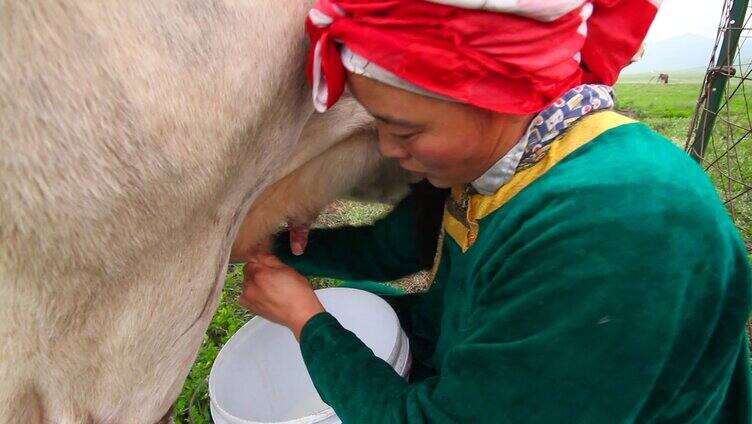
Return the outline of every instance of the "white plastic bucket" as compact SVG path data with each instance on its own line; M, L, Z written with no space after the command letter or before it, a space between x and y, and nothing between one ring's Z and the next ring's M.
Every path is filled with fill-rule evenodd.
M210 372L209 388L211 415L216 424L304 423L336 424L341 422L330 407L322 401L315 389L305 367L298 343L288 329L259 317L254 317L236 333L220 351ZM323 306L347 329L353 332L380 358L386 361L404 378L408 373L410 366L409 342L394 311L383 299L366 291L348 288L330 288L315 291Z

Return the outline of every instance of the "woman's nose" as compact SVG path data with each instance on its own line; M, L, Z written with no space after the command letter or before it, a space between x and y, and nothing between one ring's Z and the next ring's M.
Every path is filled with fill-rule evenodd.
M402 146L398 140L394 140L392 137L386 136L379 134L379 139L378 144L381 155L387 158L400 160L409 158L410 154L404 146Z

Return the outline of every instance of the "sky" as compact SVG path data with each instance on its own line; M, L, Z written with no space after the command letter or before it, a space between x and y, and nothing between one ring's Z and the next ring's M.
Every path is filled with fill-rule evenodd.
M647 36L646 43L659 41L676 36L690 33L704 36L708 38L715 39L718 26L723 6L725 0L664 0L660 8L657 16Z

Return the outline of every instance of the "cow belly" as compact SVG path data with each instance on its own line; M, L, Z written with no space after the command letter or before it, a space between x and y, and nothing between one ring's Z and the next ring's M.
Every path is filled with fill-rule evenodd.
M161 245L144 257L150 258L141 269L134 269L132 274L105 281L92 274L90 284L80 285L80 273L71 287L94 287L89 289L67 291L62 289L70 284L63 279L52 281L42 290L33 282L0 285L1 308L0 335L11 343L0 350L0 404L8 406L0 409L0 423L53 421L59 423L157 422L162 418L178 394L194 360L206 328L216 307L226 272L226 258L229 247L225 232L209 231L213 223L204 222L205 234L184 245L182 249L167 251ZM13 276L0 274L0 279L9 279ZM96 290L104 284L107 290Z

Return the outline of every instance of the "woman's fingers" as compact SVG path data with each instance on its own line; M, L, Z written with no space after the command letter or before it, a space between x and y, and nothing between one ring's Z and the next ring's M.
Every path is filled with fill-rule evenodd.
M250 258L244 269L244 274L243 291L249 293L248 296L253 296L252 287L256 285L259 289L270 284L275 284L281 281L286 281L284 278L288 271L295 272L290 269L274 255L262 254Z
M250 259L246 264L244 268L244 275L245 281L251 280L253 275L257 273L261 269L265 266L257 259Z
M259 254L250 258L247 264L256 269L265 267L278 268L284 268L288 267L275 256L276 255L269 254Z
M239 304L252 312L269 320L287 326L298 337L301 328L311 316L324 310L307 279L272 255L257 255L249 260L246 265L242 291L238 300Z
M242 291L238 299L238 303L245 308L251 310L253 309L253 304L249 301L254 298L254 294L255 290L253 284L251 280L246 278L243 282Z

